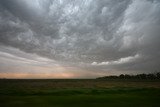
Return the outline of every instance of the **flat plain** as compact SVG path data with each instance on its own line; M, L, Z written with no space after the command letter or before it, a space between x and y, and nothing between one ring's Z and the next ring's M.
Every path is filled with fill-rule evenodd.
M125 80L115 79L107 80L87 79L1 79L0 82L0 107L129 107L127 106L134 107L160 107L160 81L158 80Z

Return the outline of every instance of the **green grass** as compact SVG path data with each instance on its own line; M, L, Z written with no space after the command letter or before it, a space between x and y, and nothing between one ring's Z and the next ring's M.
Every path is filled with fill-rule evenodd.
M0 80L0 107L160 107L160 90L159 86L160 82L158 81L108 81L86 80Z

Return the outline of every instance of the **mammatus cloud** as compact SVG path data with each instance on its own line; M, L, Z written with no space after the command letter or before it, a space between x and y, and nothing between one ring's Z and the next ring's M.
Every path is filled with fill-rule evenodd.
M160 69L159 65L160 61L159 59L160 55L160 16L160 2L156 0L86 0L34 0L36 1L29 0L0 0L0 61L1 65L0 70L1 74L11 73L13 68L21 74L25 74L29 72L32 74L45 73L48 75L53 74L48 77L58 77L54 75L59 75L59 77L63 77L63 76L59 74L71 75L67 77L83 77L87 78L96 77L103 75L126 73L153 72ZM29 69L24 70L21 68L25 67ZM34 77L29 74L27 77Z

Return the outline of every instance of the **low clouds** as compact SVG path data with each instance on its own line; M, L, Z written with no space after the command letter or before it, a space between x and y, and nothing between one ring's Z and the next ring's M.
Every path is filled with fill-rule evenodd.
M26 61L32 59L36 55L42 59L46 59L45 64L41 62L40 66L45 65L55 65L57 64L61 66L74 68L70 73L80 75L80 77L93 74L93 78L100 74L104 75L109 73L118 74L124 72L130 73L147 72L153 72L160 69L159 66L160 60L158 59L160 56L160 34L160 2L157 0L108 0L47 0L34 0L36 1L28 0L0 0L0 43L1 47L0 54L1 59L4 55L14 55L18 52L17 57L25 58ZM76 72L75 68L80 71L82 74ZM11 51L7 51L9 47ZM35 59L39 64L39 60ZM11 62L9 60L5 63ZM1 68L0 71L3 72ZM10 56L9 59L12 59Z
M119 60L113 61L101 62L102 63L93 62L92 65L98 65L96 66L105 65L114 65L119 64L128 63L133 61L139 58L139 55L138 54L134 56L124 57L126 58L120 58Z

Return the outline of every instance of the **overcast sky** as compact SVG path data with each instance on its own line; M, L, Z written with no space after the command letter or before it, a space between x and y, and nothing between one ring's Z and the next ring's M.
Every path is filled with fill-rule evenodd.
M118 75L122 73L134 74L137 73L148 73L158 71L160 71L160 0L0 0L0 78L94 78L107 75Z

